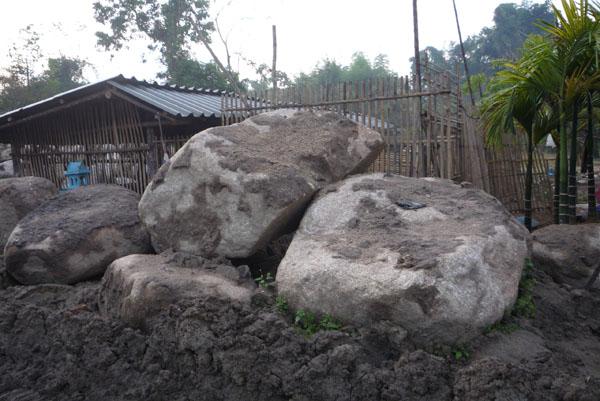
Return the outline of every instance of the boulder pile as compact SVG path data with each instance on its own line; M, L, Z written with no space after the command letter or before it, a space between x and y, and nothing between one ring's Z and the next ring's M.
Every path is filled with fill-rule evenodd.
M45 283L72 284L102 275L109 264L114 260L123 256L150 251L149 236L140 223L137 211L139 196L134 192L122 187L113 185L93 185L62 193L42 205L25 216L12 231L5 248L5 262L8 273L22 284L40 284Z
M278 270L277 283L279 292L293 308L311 310L321 314L329 314L360 326L369 326L384 321L388 321L407 330L411 338L418 343L444 342L453 343L468 340L499 319L511 308L517 296L518 284L528 251L528 233L495 198L480 190L465 189L447 180L412 178L372 174L356 176L324 189L308 209Z
M55 283L68 285L103 276L98 301L100 313L107 318L118 318L135 327L147 328L170 304L202 300L248 306L272 302L269 290L258 290L247 266L234 267L241 259L269 261L259 267L273 273L276 290L293 311L306 310L323 319L329 314L340 321L389 333L395 344L408 336L416 343L453 343L466 341L505 315L517 297L519 279L528 252L529 234L492 195L439 179L420 179L364 173L383 147L381 134L331 112L281 110L254 116L236 125L210 128L192 137L159 171L141 197L122 187L99 184L66 192L16 213L5 250L6 271L21 284Z
M381 149L383 142L379 133L330 112L281 110L255 116L235 125L211 128L194 136L173 156L168 164L163 165L142 196L139 209L141 218L150 233L155 251L160 252L169 249L210 257L217 255L232 258L242 258L250 256L297 221L315 193L321 188L350 174L364 171L376 157Z

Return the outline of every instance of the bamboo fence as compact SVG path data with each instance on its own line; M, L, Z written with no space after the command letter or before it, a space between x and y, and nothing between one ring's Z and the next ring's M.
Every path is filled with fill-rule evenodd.
M471 106L463 104L460 81L458 72L443 71L424 64L423 81L419 92L413 78L406 77L391 77L354 82L340 82L331 84L296 86L278 89L275 94L270 90L258 91L245 94L227 93L222 96L222 125L230 125L262 112L283 108L322 110L332 111L380 132L385 142L384 148L369 170L413 177L435 177L449 179L459 182L465 181L494 195L513 213L522 213L524 209L524 185L526 160L525 145L522 140L506 140L500 148L487 148L484 142L485 136L480 122ZM547 166L540 153L536 151L534 161L534 212L540 214L552 209L552 190L547 175Z
M382 151L368 171L391 173L414 177L439 177L457 181L470 180L475 186L488 190L488 184L483 147L478 142L471 124L466 124L462 106L459 80L454 73L426 68L420 92L415 89L416 85L409 77L390 77L353 82L351 81L320 85L293 86L279 89L274 95L270 89L242 95L233 93L224 94L222 98L222 125L235 124L250 116L266 111L283 108L322 110L332 111L380 132L386 143Z
M11 142L13 157L17 162L17 169L21 175L33 175L47 178L60 188L65 188L64 171L69 161L82 160L91 169L90 180L91 184L104 183L121 185L141 194L149 181L147 171L147 160L149 147L146 141L138 110L133 104L120 99L102 99L91 104L85 103L72 107L69 112L52 114L43 119L36 119L17 125L12 129Z

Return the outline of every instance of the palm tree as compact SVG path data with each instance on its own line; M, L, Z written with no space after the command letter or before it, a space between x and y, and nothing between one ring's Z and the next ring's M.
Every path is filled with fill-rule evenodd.
M540 36L531 36L525 43L523 49L523 56L517 62L504 64L505 69L498 72L489 85L489 94L482 103L482 116L484 120L488 143L493 144L501 143L502 137L508 132L516 133L515 121L527 135L527 160L524 203L525 209L525 225L531 231L532 213L533 159L534 145L543 139L556 125L556 114L553 108L546 103L548 96L547 88L557 84L558 80L552 57L553 57L552 43Z
M563 12L553 6L558 25L545 24L544 28L553 40L556 51L556 62L562 78L560 87L555 88L553 95L557 98L561 117L561 123L559 127L559 152L560 168L559 172L560 192L559 219L561 223L573 222L575 216L576 188L577 137L578 117L582 100L598 87L600 80L597 66L598 54L598 44L596 39L600 32L599 28L600 24L597 9L589 4L589 0L580 0L577 6L573 0L562 0ZM571 115L572 128L570 139L567 131L568 119L567 114L568 110Z

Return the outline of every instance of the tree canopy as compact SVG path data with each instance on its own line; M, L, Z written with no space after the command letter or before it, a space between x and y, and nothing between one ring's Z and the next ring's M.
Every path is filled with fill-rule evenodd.
M12 45L9 51L9 65L0 75L0 112L6 112L46 98L61 92L75 88L85 83L83 76L83 70L88 64L85 60L75 57L68 57L64 56L44 58L43 54L38 43L40 37L31 25L21 31L22 40ZM41 73L36 71L41 69Z
M322 85L331 84L343 81L358 81L376 78L382 78L390 76L396 76L396 73L391 70L389 66L388 56L384 54L379 54L371 62L363 52L357 52L352 55L351 63L345 67L334 60L324 59L308 74L302 73L295 78L295 83L300 84L317 84Z
M469 69L472 75L483 74L489 77L499 69L495 62L499 60L516 60L521 54L521 49L527 37L532 34L541 34L542 30L539 24L543 21L550 22L554 21L550 0L540 3L535 3L525 0L520 5L513 3L504 3L496 7L493 20L495 25L488 27L484 27L479 34L468 37L464 42L466 57L469 64ZM430 46L423 50L421 54L421 60L426 60L431 64L440 67L453 70L457 64L462 65L463 61L459 44L455 43L446 51ZM411 63L414 63L414 58L411 58Z
M211 74L212 66L198 63L194 64L189 52L192 44L206 41L210 43L210 34L214 29L213 23L209 21L208 0L99 0L94 3L94 14L97 21L107 27L109 31L100 31L96 33L99 45L108 50L119 50L131 39L137 34L143 34L151 43L148 48L160 51L162 64L167 68L162 75L167 81L179 84L185 83L176 81L184 76L184 80L190 80L190 71L202 72L195 80L196 86L207 86L215 81ZM199 81L202 76L210 77L209 82Z

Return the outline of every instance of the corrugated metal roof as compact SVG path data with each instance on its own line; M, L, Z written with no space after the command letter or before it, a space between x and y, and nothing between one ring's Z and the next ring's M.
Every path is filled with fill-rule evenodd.
M173 116L180 117L221 117L221 92L213 90L200 90L172 87L172 86L134 82L121 83L112 80L107 83L128 94Z
M129 79L121 75L108 79L76 88L56 95L49 98L0 115L0 127L6 123L20 119L87 96L110 89L115 89L144 103L160 112L164 112L174 117L184 118L189 117L221 117L221 91L209 89L200 89L181 87L138 80L133 77Z

